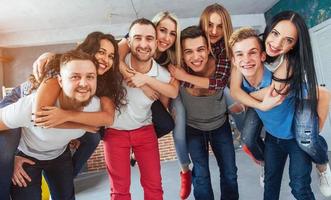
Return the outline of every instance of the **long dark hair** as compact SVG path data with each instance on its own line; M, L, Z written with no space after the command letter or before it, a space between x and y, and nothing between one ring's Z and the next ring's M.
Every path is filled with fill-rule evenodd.
M106 72L102 75L98 75L97 82L97 88L96 95L100 97L104 96L108 97L113 100L117 110L124 104L124 100L126 96L126 91L122 84L123 80L123 76L121 74L119 70L119 59L118 46L116 41L114 37L110 34L105 34L101 32L91 32L86 38L79 46L77 46L76 50L81 50L94 56L99 51L100 47L100 41L103 39L110 41L114 47L114 51L115 51L114 55L113 66Z
M263 42L265 43L266 39L272 30L280 21L287 20L291 21L296 28L298 36L298 39L294 47L285 55L288 60L288 68L287 77L289 77L289 68L291 68L293 73L293 77L291 81L290 80L291 88L294 90L296 98L296 105L299 105L300 101L303 101L304 97L304 86L306 86L307 91L308 99L310 103L312 112L317 112L317 88L318 84L314 65L313 58L313 54L310 39L309 32L306 24L303 18L297 13L293 11L283 11L274 16L267 24L263 36ZM274 60L272 58L268 57L266 62Z

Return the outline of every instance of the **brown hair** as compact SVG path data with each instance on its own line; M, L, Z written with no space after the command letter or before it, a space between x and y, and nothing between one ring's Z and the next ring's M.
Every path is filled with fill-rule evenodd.
M216 13L220 16L222 20L223 32L224 34L225 48L227 56L228 58L230 55L230 49L228 45L228 41L233 31L232 24L230 16L228 12L222 5L215 3L214 4L207 6L203 11L200 17L200 22L199 24L201 28L206 34L208 41L208 45L211 50L210 38L208 32L209 20L210 16L212 13Z

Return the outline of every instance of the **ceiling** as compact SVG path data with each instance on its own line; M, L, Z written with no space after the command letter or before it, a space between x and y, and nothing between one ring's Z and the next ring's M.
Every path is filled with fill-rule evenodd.
M181 22L186 20L186 23L197 23L197 20L204 7L215 2L221 3L230 12L231 16L240 15L247 15L262 14L279 1L277 0L264 0L262 4L260 0L221 0L217 1L205 0L0 0L0 47L12 47L25 46L60 43L66 43L79 40L83 38L90 32L98 30L106 32L110 32L117 36L121 36L126 32L131 21L139 17L145 17L151 19L157 12L165 10L173 12L177 15Z

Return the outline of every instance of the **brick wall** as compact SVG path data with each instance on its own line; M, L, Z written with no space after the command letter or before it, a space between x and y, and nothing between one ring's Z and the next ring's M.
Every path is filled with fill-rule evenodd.
M173 160L176 159L176 154L174 146L172 134L171 133L159 139L159 141L160 157L161 161L169 160ZM102 140L94 153L88 161L87 164L88 171L96 171L100 170L105 169L105 164L103 150L103 143Z

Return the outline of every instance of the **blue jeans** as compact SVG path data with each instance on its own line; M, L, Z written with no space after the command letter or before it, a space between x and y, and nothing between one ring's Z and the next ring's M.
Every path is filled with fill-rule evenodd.
M264 143L260 135L261 135L261 131L263 126L262 122L254 109L250 108L248 108L246 112L242 133L242 140L243 142L247 147L250 151L256 160L261 161L265 160L264 159Z
M327 153L328 147L326 142L324 138L319 135L319 121L317 113L312 113L310 108L310 104L308 100L303 100L301 104L297 106L294 119L294 131L296 135L296 139L298 144L300 148L304 151L310 156L314 163L319 164L325 164L329 162Z
M186 115L184 106L181 100L180 94L179 94L176 99L172 100L171 105L171 111L175 114L174 118L175 122L175 126L173 132L173 136L177 157L182 167L188 167L188 166L191 162L189 157L187 145L186 140L186 132L185 128L186 124Z
M285 164L288 156L289 156L289 171L290 183L291 191L294 197L299 200L314 200L315 198L310 186L311 182L311 178L312 164L310 157L303 151L300 148L294 139L285 140L277 138L267 133L265 141L265 177L264 196L264 200L278 200L280 191L282 177L284 169Z
M80 145L73 155L72 157L73 171L73 176L76 177L81 170L84 165L94 152L98 145L101 139L101 137L99 133L92 133L86 132L83 136L79 138L80 141Z
M245 116L245 112L237 113L232 113L229 109L229 114L231 115L234 120L236 127L239 131L240 132L242 133L243 129ZM236 101L231 97L229 88L227 87L225 87L224 90L224 94L226 102L228 108L232 105L236 103Z
M51 192L53 200L74 200L75 198L73 179L73 171L71 155L69 148L68 147L63 154L56 158L52 160L38 160L32 157L27 156L21 152L18 153L18 155L22 156L34 161L36 165L24 165L23 168L31 178L31 182L27 182L27 187L21 187L12 185L11 193L13 200L41 200L41 183L42 171L47 182Z
M0 146L2 150L0 153L0 200L10 200L10 191L11 179L13 170L14 156L16 152L18 144L19 144L21 129L15 129L3 131L0 131ZM12 92L0 101L0 109L15 102L20 98L21 94L20 87L17 87L12 90Z
M188 147L193 164L192 177L192 181L194 189L194 196L196 200L213 200L214 196L211 183L209 167L209 148L208 143L209 143L216 158L218 164L220 175L221 199L228 200L235 200L239 199L237 176L237 169L235 161L235 154L231 130L228 120L218 129L210 131L203 131L187 126L186 126Z

